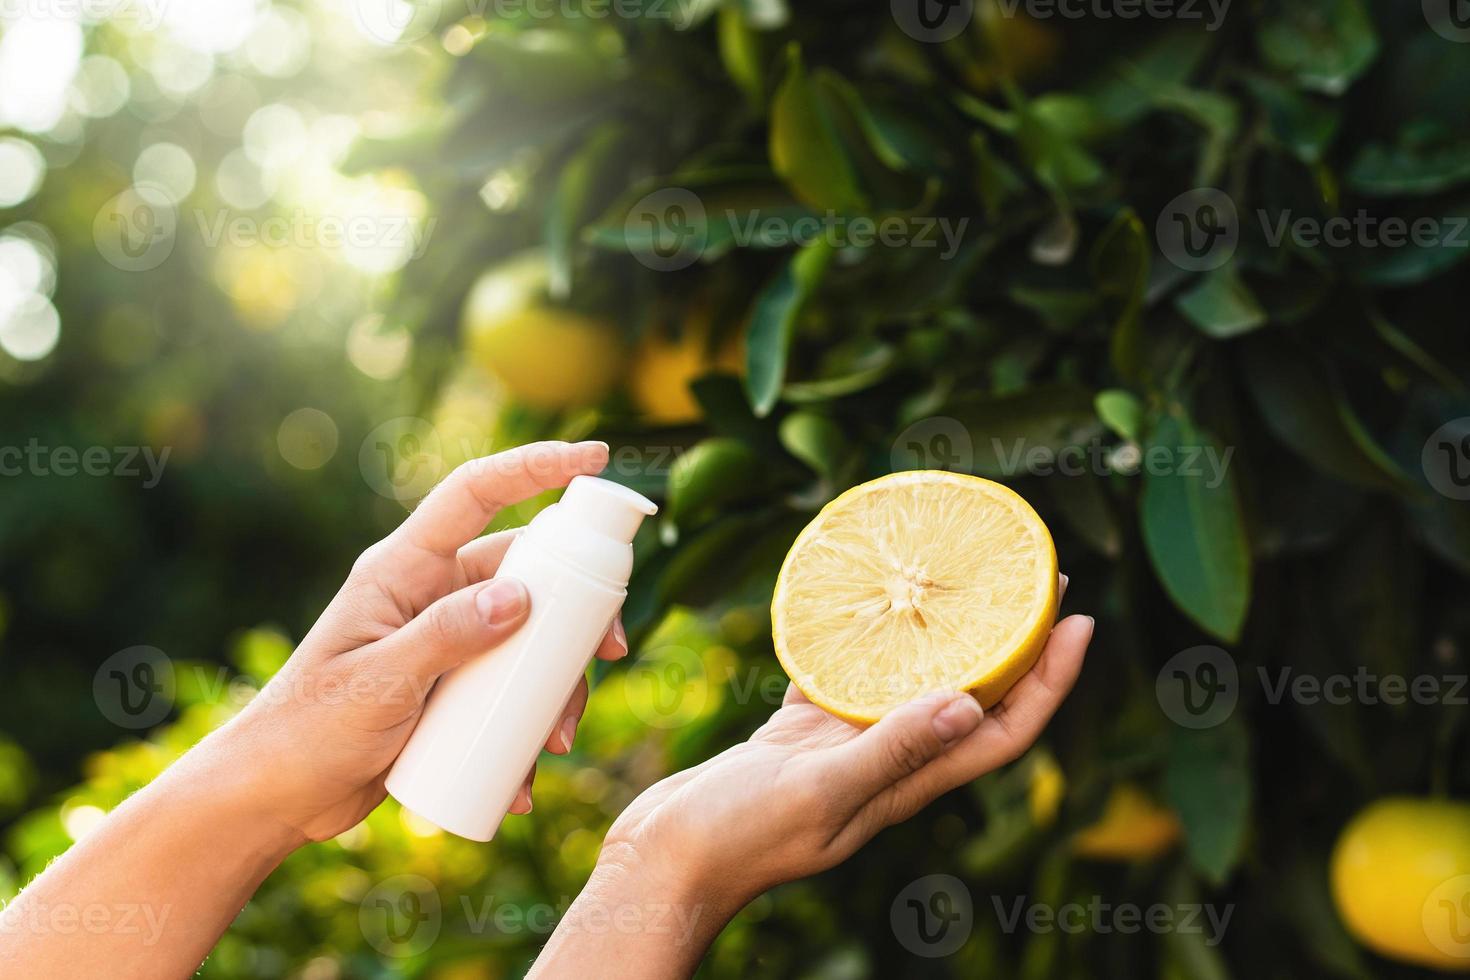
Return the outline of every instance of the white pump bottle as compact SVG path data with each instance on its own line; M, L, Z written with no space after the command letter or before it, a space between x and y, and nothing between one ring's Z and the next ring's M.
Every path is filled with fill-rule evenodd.
M419 723L387 777L386 788L404 807L453 834L476 841L491 841L624 599L633 564L631 543L643 519L657 512L654 503L617 483L580 475L571 482L561 500L536 516L508 551L497 575L522 581L530 594L529 618L509 640L442 676L431 693Z

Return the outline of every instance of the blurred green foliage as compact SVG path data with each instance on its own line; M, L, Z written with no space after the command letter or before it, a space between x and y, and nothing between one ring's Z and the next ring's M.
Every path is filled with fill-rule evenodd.
M231 156L241 123L211 127L220 99L155 95L173 108L91 121L72 158L16 217L52 229L64 333L54 355L0 370L0 442L174 447L168 476L152 491L122 480L7 479L0 498L0 589L6 600L0 802L13 883L37 871L95 819L226 717L277 667L361 548L400 516L356 450L383 422L418 414L434 424L437 466L516 441L595 434L614 445L613 476L665 500L664 517L644 535L626 613L637 656L599 674L574 755L542 763L533 817L512 819L488 848L443 837L387 802L360 829L294 855L248 906L203 972L216 977L519 976L544 940L544 929L486 927L472 909L564 907L591 869L604 828L641 787L747 736L779 701L783 681L770 649L767 601L785 548L819 506L853 484L894 469L947 464L1013 483L1054 529L1073 609L1098 615L1098 638L1081 685L1038 749L1017 765L953 794L826 876L778 889L746 909L709 954L708 976L1408 977L1409 968L1363 954L1342 931L1325 890L1329 843L1350 815L1379 795L1470 792L1462 706L1275 702L1260 679L1286 666L1304 675L1453 676L1466 673L1470 511L1422 480L1421 448L1439 424L1470 414L1461 244L1317 247L1269 235L1279 216L1463 219L1470 185L1470 61L1412 5L1352 0L1236 1L1216 27L1187 19L1029 18L1026 5L980 2L968 28L937 44L906 35L886 4L713 2L658 6L679 17L548 17L446 4L417 42L361 52L334 43L314 7L310 69L275 79L222 57L213 86L248 77L254 106L280 101L309 122L345 114L364 120L343 171L422 194L434 229L404 271L349 269L310 249L224 251L181 231L175 255L153 272L125 274L98 259L92 215L129 181L116 162L167 136L212 174ZM532 246L544 249L550 304L605 326L628 352L627 376L652 369L649 348L707 320L711 347L740 338L744 371L690 369L698 417L663 425L643 397L620 390L557 410L516 405L494 377L505 361L461 333L461 306L483 271ZM1072 901L1234 905L1223 945L1189 933L1008 932L998 911L1019 896L1055 906ZM90 674L109 653L140 642L167 650L182 676L175 717L142 740L121 739L91 703ZM1070 845L1118 786L1139 786L1178 815L1182 846L1134 863L1079 859ZM919 960L893 934L889 906L914 877L960 875L975 899L974 934L953 957ZM1155 682L1172 656L1202 644L1224 644L1240 670L1240 706L1225 724L1194 732L1161 713ZM1219 188L1236 207L1240 244L1223 266L1190 272L1156 247L1171 201L1198 187ZM359 913L377 886L405 873L431 881L444 910L441 937L426 949L373 943ZM831 217L966 222L955 253L916 244L792 243L760 222ZM302 406L327 412L337 448L314 469L291 466L281 422ZM1011 455L1097 445L1105 465L1078 475L1028 473ZM1142 460L1197 447L1229 461L1219 479L1139 469ZM401 372L351 354L365 336L409 345ZM668 272L667 232L686 231L703 248ZM131 58L138 42L99 26L88 44ZM260 203L261 215L312 198L311 184ZM241 210L204 179L190 203ZM673 216L667 191L690 192L699 205Z

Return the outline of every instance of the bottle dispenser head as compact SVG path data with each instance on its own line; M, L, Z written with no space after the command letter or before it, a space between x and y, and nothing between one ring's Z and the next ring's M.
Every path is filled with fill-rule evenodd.
M590 476L578 476L571 481L558 505L564 517L583 527L624 543L631 543L644 519L657 513L658 508L654 503L635 491L614 482Z

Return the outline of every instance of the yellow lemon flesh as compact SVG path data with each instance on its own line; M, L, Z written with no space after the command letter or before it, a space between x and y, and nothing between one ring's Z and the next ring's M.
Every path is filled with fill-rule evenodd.
M987 707L997 702L1035 663L1054 623L1058 604L1058 563L1050 533L1031 507L1009 488L980 478L937 471L916 471L890 475L851 489L828 504L798 536L780 571L772 606L774 650L790 678L812 702L853 722L871 723L896 706L928 693L968 689Z
M620 377L624 352L616 331L611 324L551 305L544 296L550 273L543 256L533 251L492 269L475 282L465 303L463 327L466 345L476 363L499 379L518 402L536 408L555 410L592 405L605 397Z
M1121 784L1112 791L1097 822L1077 833L1072 842L1073 852L1080 856L1097 860L1126 861L1147 860L1168 852L1181 837L1182 829L1177 816L1173 811L1157 803L1138 787L1130 784Z
M1348 930L1364 945L1385 956L1446 971L1470 972L1470 804L1429 799L1391 798L1374 802L1358 814L1342 831L1331 859L1331 886L1335 905Z

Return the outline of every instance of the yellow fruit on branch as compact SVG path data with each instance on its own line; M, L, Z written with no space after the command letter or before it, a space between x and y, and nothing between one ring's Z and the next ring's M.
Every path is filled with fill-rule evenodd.
M1062 770L1053 757L1047 753L1038 757L1033 767L1028 787L1028 807L1033 823L1040 827L1049 827L1054 823L1066 792L1066 779Z
M1470 972L1470 804L1435 799L1389 798L1372 803L1352 819L1340 834L1331 859L1331 890L1338 913L1351 934L1364 945L1382 955L1411 963L1452 972Z
M745 357L743 338L738 334L728 338L716 348L711 347L711 318L706 308L698 307L688 317L679 336L672 339L655 330L649 330L634 352L628 381L629 391L641 414L655 424L685 424L700 419L700 408L690 388L692 382L709 373L743 374Z
M621 376L625 352L614 324L553 305L547 297L549 270L543 253L532 251L492 268L474 284L464 304L463 327L465 345L475 363L501 380L509 394L520 403L539 409L559 410L592 405L606 397Z
M1157 803L1138 786L1124 783L1114 788L1104 805L1103 811L1098 821L1077 833L1072 840L1073 852L1078 856L1098 860L1121 861L1142 861L1158 857L1171 849L1183 835L1181 825L1175 812Z

